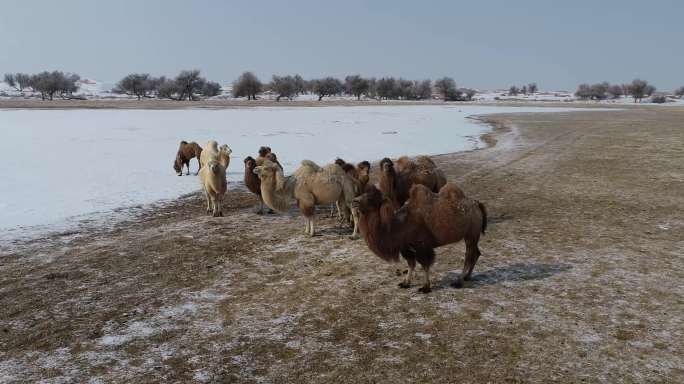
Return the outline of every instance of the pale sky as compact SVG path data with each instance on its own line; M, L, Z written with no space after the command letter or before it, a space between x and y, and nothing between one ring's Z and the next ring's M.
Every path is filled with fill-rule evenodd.
M246 70L254 71L262 80L269 80L272 74L300 74L306 78L330 75L340 77L357 73L367 76L399 76L414 79L453 77L459 86L493 89L536 81L542 90L575 89L578 83L606 81L622 83L640 77L650 81L663 91L684 85L684 0L643 1L528 0L512 1L312 1L125 0L109 1L81 0L3 0L0 18L0 72L31 72L59 69L102 81L115 82L128 73L139 72L172 76L182 69L200 69L209 80L229 83Z

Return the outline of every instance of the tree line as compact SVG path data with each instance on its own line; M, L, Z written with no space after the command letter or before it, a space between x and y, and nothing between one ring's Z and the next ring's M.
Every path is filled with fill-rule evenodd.
M237 97L246 97L250 100L255 100L257 95L266 91L274 93L278 102L283 98L291 100L298 95L309 93L316 95L319 101L326 97L342 95L347 95L355 97L359 100L363 97L380 100L423 100L432 98L433 84L432 80L410 80L402 78L386 77L378 78L365 78L358 74L346 76L343 80L333 77L328 77L305 80L299 74L283 76L273 75L271 81L263 84L252 72L245 72L232 84L232 96ZM434 82L435 87L443 96L445 100L469 100L476 94L474 90L457 88L453 79L445 78Z
M10 73L4 75L4 82L18 91L30 90L40 93L42 100L53 100L55 95L65 99L73 98L73 93L79 89L78 83L81 78L76 74L57 71L50 72L46 71L31 75L23 73Z
M634 79L631 83L621 84L611 84L608 82L604 82L593 84L580 84L574 94L579 98L585 100L595 100L616 99L626 96L631 96L635 103L640 101L645 97L651 96L656 92L656 87L641 79ZM681 97L683 93L677 96Z

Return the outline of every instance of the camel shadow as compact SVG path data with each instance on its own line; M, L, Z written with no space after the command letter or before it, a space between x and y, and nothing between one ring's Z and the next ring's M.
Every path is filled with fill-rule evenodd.
M492 285L507 282L525 281L545 279L554 275L568 271L574 267L570 264L562 263L557 264L535 263L516 263L514 264L497 267L481 272L474 271L470 281L466 281L464 287L467 288L475 288L488 285ZM439 281L436 285L441 288L450 286L459 276L459 272L448 272L446 276Z

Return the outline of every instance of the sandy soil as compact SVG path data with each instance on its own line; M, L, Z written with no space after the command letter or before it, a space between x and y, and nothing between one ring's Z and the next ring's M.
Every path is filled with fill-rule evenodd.
M489 231L481 243L482 254L473 279L463 290L449 287L463 263L463 244L439 248L430 295L397 288L396 265L385 264L370 253L362 240L351 241L331 218L320 222L321 236L308 238L299 214L257 216L254 212L255 199L244 191L230 190L224 218L205 217L200 196L190 196L109 228L53 235L37 241L4 246L0 267L0 381L95 382L321 382L363 383L368 382L564 382L678 383L684 381L684 194L684 109L670 108L599 112L499 115L488 120L498 128L486 138L493 146L483 150L434 157L453 182L487 205L490 213Z

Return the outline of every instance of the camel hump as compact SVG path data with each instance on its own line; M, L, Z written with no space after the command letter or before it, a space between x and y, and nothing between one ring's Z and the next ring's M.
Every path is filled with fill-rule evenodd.
M181 141L180 142L181 147L183 145L187 145L188 143L187 141L183 140Z
M423 173L432 173L436 171L437 167L433 160L427 156L420 156L416 158L416 164L419 171Z
M429 188L424 185L420 184L413 184L409 192L409 199L413 202L424 201L428 198L430 198L433 193Z
M439 195L447 198L451 200L460 200L466 197L463 191L459 187L452 183L447 183L439 190Z
M316 171L320 170L320 166L319 166L314 162L310 160L302 160L301 165L303 167L311 168L315 171Z

